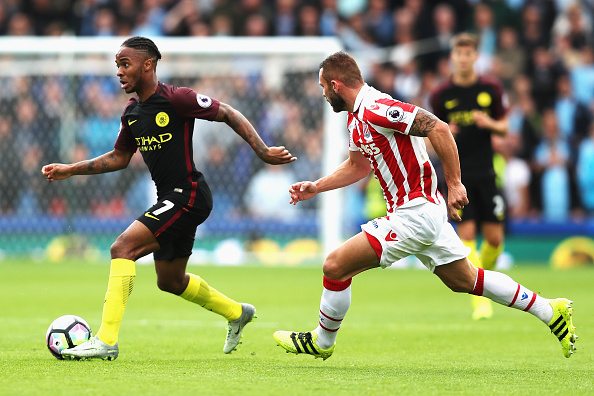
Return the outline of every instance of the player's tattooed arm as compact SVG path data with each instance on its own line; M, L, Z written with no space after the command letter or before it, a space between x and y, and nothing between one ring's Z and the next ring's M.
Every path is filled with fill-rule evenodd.
M45 165L42 169L42 173L48 181L61 180L74 175L86 175L106 173L115 171L126 168L134 153L114 149L114 150L93 159L86 160L71 164L61 164L57 163Z
M111 172L126 168L133 154L128 152L113 149L115 150L104 154L96 158L79 162L72 165L73 174L83 175L88 174L98 174Z
M421 108L419 108L408 135L422 137L427 137L429 133L435 129L438 118L431 113Z
M214 121L224 122L228 125L251 146L255 153L265 162L271 164L282 164L291 162L297 160L283 146L275 147L268 147L261 138L253 126L242 113L238 111L228 104L221 102L216 116Z
M268 149L267 145L262 140L251 123L247 120L243 114L227 104L221 102L215 121L224 122L228 125L249 144L260 158L265 155Z

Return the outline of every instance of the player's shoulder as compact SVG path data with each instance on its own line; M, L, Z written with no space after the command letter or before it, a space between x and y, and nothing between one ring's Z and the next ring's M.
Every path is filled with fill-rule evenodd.
M162 96L169 97L180 96L184 96L190 93L195 92L191 88L180 86L170 85L172 84L159 83L162 85L158 88L157 92Z
M493 76L485 75L479 75L478 80L479 84L482 85L491 86L497 89L502 89L503 87L501 81L497 78Z
M125 114L135 108L139 101L137 96L130 98L124 107L123 114Z

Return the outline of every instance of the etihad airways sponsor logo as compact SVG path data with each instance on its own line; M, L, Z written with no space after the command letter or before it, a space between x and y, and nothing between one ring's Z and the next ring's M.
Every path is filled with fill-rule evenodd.
M165 134L160 134L156 136L147 136L135 138L140 151L151 151L161 149L163 143L168 142L172 137L172 133L163 133Z

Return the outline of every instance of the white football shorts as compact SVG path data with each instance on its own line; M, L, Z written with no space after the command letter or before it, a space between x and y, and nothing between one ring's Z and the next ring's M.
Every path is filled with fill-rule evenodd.
M468 256L471 249L464 245L449 222L445 203L437 204L432 203L423 198L416 198L387 216L374 219L361 226L362 230L377 239L381 246L380 267L385 268L403 258L414 254L432 273L436 266L447 264ZM380 256L379 249L373 247Z

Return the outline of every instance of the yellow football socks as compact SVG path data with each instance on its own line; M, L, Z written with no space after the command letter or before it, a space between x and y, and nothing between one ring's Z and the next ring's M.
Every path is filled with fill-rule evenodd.
M491 270L495 268L496 261L498 257L502 252L504 247L503 243L496 247L495 247L490 244L485 240L481 243L480 253L482 264L484 269Z
M105 297L101 327L97 333L97 337L102 341L109 345L114 345L117 343L119 330L128 298L132 291L135 279L135 261L124 259L111 259L110 274L108 284L108 288Z
M204 308L223 316L229 321L237 320L241 316L242 310L242 306L238 303L217 291L217 290L209 286L206 281L202 279L198 276L193 274L189 274L189 282L186 289L181 295L181 297L191 302L198 304Z
M478 268L482 268L482 264L480 259L477 253L477 245L476 240L472 239L474 240L462 240L463 244L471 249L470 253L467 257L473 264L474 266Z
M471 300L474 311L472 316L474 320L489 318L492 316L492 308L490 300L481 296L471 295ZM476 240L462 240L465 246L469 247L471 250L470 254L468 255L468 259L473 263L475 267L479 268L483 268L482 263L481 257L477 254L477 245Z

